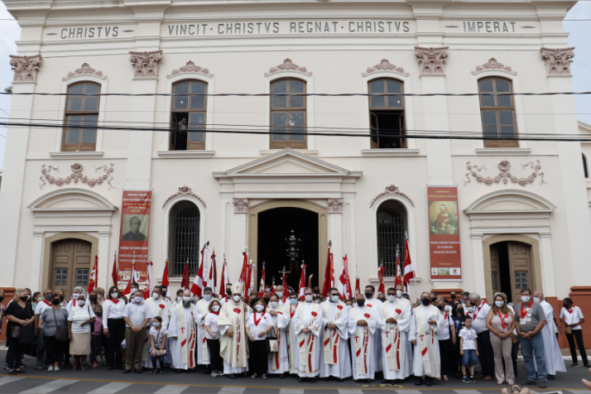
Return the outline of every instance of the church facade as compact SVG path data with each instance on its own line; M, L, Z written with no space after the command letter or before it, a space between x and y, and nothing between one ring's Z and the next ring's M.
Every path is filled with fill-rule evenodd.
M591 133L589 126L577 123L572 95L520 96L501 93L573 91L570 67L575 48L569 48L561 22L574 1L490 3L486 2L319 2L313 1L218 3L137 0L60 2L56 0L32 3L4 0L23 29L17 55L10 57L15 76L0 204L0 287L9 291L19 288L73 287L88 282L97 255L99 287L109 287L115 253L137 251L140 282L147 277L146 261L151 258L154 279L159 282L168 257L172 291L179 287L184 264L189 261L193 280L204 244L216 253L218 276L225 256L231 281L239 277L245 248L254 264L257 286L264 261L268 286L288 271L289 283L297 288L303 264L314 285L322 286L330 241L337 280L347 256L350 281L378 286L379 269L383 266L385 287L393 285L397 259L404 261L405 239L416 274L410 291L476 291L490 300L495 292L504 291L517 304L521 287L542 290L557 309L569 294L586 314L590 312L591 271L586 264L591 252L591 222L585 143L546 140L542 137ZM144 196L140 208L127 204L134 194ZM122 280L129 278L129 265L122 264Z

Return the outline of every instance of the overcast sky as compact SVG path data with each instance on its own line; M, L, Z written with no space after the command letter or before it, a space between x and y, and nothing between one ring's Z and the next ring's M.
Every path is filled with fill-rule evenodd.
M576 47L576 56L572 65L574 91L591 91L591 41L589 37L591 30L591 1L580 1L569 13L566 19L589 19L589 21L579 22L564 22L565 30L570 33L569 45ZM0 91L11 85L13 74L9 66L9 54L17 54L16 42L20 37L20 29L17 23L4 20L12 17L7 11L5 6L0 0ZM576 96L576 108L579 120L591 124L591 95ZM0 120L5 121L10 111L10 96L0 95ZM6 128L0 125L0 169L4 168L4 154L6 146Z

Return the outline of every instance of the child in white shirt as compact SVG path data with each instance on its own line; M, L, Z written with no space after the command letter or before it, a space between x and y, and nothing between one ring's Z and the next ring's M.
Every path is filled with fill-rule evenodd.
M166 355L166 351L167 329L162 326L162 319L159 315L153 318L152 326L149 332L151 345L150 350L150 356L153 368L150 373L153 374L158 373L156 372L162 373L163 366L160 358Z
M469 316L464 319L465 327L461 329L459 334L460 340L460 353L462 356L462 371L463 377L462 381L465 383L475 383L476 381L474 377L474 367L477 362L478 352L478 348L476 340L477 336L476 332L472 327L472 320ZM467 378L466 369L469 366L470 374L470 379Z
M208 309L209 313L205 314L204 325L206 332L206 339L211 358L212 377L223 376L223 360L220 354L220 348L219 337L220 335L217 323L218 323L219 312L221 308L221 303L215 299L210 302Z

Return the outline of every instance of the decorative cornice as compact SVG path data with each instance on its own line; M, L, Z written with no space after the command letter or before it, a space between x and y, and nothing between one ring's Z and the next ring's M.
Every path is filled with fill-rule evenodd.
M162 49L157 51L145 52L136 52L130 51L130 60L134 69L134 78L138 79L147 78L158 78L159 63L162 58Z
M267 77L273 74L283 72L297 72L311 77L312 73L307 71L306 67L296 65L290 58L286 58L283 63L275 67L271 67L268 73L264 73Z
M488 62L484 64L480 65L476 67L475 71L472 72L472 74L476 74L482 72L490 70L499 70L507 72L513 75L517 75L517 72L514 72L511 68L511 67L498 62L495 58L490 58Z
M247 214L248 212L248 208L249 202L247 198L233 198L234 212L236 214Z
M194 197L201 202L205 209L207 206L204 200L198 195L192 192L191 188L186 185L182 185L184 186L179 187L177 192L168 197L165 201L162 207L163 208L174 198L180 195L189 195Z
M342 214L342 211L344 203L344 199L342 198L330 198L327 200L328 204L328 213L331 214Z
M88 63L83 63L81 67L72 72L68 73L67 77L62 78L63 81L66 81L80 75L92 75L104 80L108 78L107 77L103 75L102 71L96 71L98 70L92 68Z
M42 55L28 56L20 56L10 55L10 64L14 73L13 82L36 82L37 75L41 66L42 60Z
M494 178L489 176L485 177L477 172L487 171L486 164L480 167L470 164L470 161L466 163L466 167L469 171L466 175L466 179L464 179L464 186L471 182L470 175L479 183L483 183L490 186L494 183L498 184L502 181L505 185L509 182L523 186L533 183L536 178L540 177L540 185L545 184L544 175L541 171L542 167L540 162L538 159L535 164L531 162L525 164L521 164L523 170L529 167L534 171L528 176L519 178L510 172L511 168L511 163L507 160L502 160L497 166L500 171Z
M89 178L83 174L84 167L79 163L75 163L70 166L72 173L65 178L56 178L51 175L51 171L59 172L59 167L55 167L51 165L42 165L41 171L42 175L40 179L42 183L39 185L41 190L47 183L54 184L59 187L64 186L62 185L72 183L77 184L78 182L86 184L91 188L98 184L99 186L104 182L109 185L109 190L116 187L111 184L113 180L112 174L114 171L114 166L111 162L109 167L106 165L95 167L95 172L102 170L105 174L97 178Z
M415 49L415 54L418 60L420 68L420 74L445 74L444 66L446 62L446 59L449 55L447 50L449 47L430 48L420 47L416 46Z
M575 55L573 51L576 47L562 48L554 48L556 49L541 47L541 55L545 62L547 75L571 75L570 65L573 61L572 59Z
M361 73L364 77L371 74L386 71L392 71L403 75L407 77L410 75L404 72L404 68L396 66L390 63L388 59L382 59L380 63L377 64L372 67L368 67L366 73Z
M410 202L413 207L415 206L414 201L406 194L400 191L398 187L393 184L391 184L385 188L385 191L380 193L374 197L370 204L370 208L372 207L379 198L385 195L390 195L394 194L399 195L404 197Z
M170 75L167 75L168 79L179 74L186 74L195 73L203 75L209 77L213 77L214 75L210 73L208 69L197 65L192 61L187 61L186 65L172 71Z

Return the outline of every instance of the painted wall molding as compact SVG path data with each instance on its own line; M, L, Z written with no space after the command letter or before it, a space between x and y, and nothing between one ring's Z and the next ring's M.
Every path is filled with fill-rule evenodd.
M105 183L109 185L109 190L116 187L111 184L113 180L114 165L110 162L110 166L105 165L97 167L95 165L95 172L103 171L103 174L97 178L89 178L83 174L84 167L79 163L75 163L70 166L72 173L64 178L55 178L51 173L52 171L59 172L59 167L55 167L51 165L42 165L41 170L42 174L40 178L41 182L39 185L41 189L48 184L54 184L59 187L72 183L76 184L80 183L87 184L90 188Z
M204 208L208 207L207 206L204 200L198 195L194 193L191 189L191 188L186 185L182 185L184 186L179 187L177 192L168 197L165 201L162 207L164 209L169 202L174 198L180 195L189 195L194 197L202 203Z
M87 63L83 63L81 67L73 71L69 72L67 76L61 79L64 81L67 81L75 77L80 76L84 76L91 75L99 78L104 80L108 78L103 75L102 71L97 70L93 68Z
M520 163L523 171L529 167L533 172L526 177L518 177L510 171L511 169L511 163L507 160L502 160L497 166L500 172L493 177L489 176L486 177L480 174L483 171L488 171L485 164L481 166L473 165L470 161L465 164L468 171L464 180L464 186L471 182L472 177L477 183L483 183L490 186L494 183L499 184L501 182L506 185L510 182L514 184L518 184L524 187L528 184L532 184L538 177L540 180L540 185L546 184L544 177L544 172L541 171L542 167L540 161L525 163L527 164Z
M282 63L275 67L271 67L268 73L265 73L265 76L268 77L274 74L282 72L295 72L300 73L307 76L311 76L312 72L307 71L306 67L297 65L291 59L287 58Z
M405 197L410 203L414 208L415 206L414 201L406 194L402 192L401 192L399 188L393 184L391 184L385 188L385 191L380 193L374 197L370 204L370 208L372 208L376 201L381 197L385 195L399 195Z

